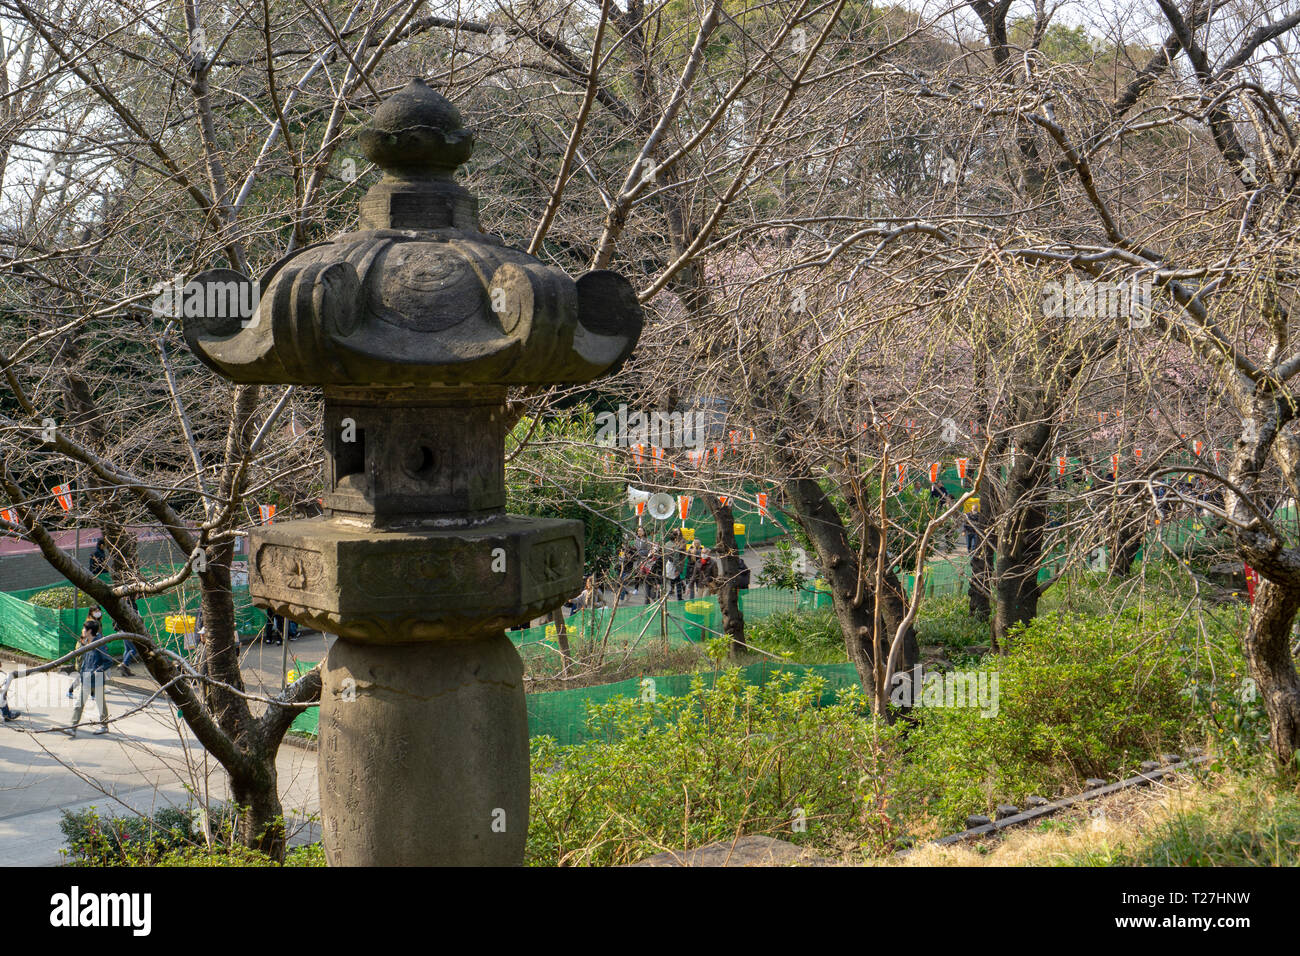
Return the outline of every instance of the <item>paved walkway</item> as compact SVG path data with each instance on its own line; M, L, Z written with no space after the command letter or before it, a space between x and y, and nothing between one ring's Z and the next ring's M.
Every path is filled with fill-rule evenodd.
M72 678L60 673L42 674L15 681L10 691L10 706L23 713L16 721L0 725L0 866L58 866L64 841L59 825L63 810L80 810L94 805L104 815L147 814L165 805L188 806L191 792L222 800L227 794L225 772L206 753L166 701L148 697L157 686L140 668L132 679L113 677L108 681L107 704L112 721L109 735L93 736L94 725L84 726L73 740L56 730L70 722L72 701L64 696ZM319 839L319 826L306 819L319 811L315 752L287 744L280 748L277 760L281 798L288 816L291 842L295 844ZM281 647L254 645L245 649L245 674L249 692L274 691L280 687ZM321 634L311 634L287 646L303 660L317 661L323 658L327 642ZM99 718L94 703L88 701L83 725ZM7 672L18 664L3 659L0 668Z

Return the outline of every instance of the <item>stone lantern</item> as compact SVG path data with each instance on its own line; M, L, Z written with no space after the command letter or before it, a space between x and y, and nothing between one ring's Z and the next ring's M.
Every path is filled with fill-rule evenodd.
M324 388L325 517L260 527L250 535L249 587L252 599L271 612L339 636L324 662L319 737L319 774L326 854L331 865L497 865L523 862L529 789L528 733L520 656L503 632L557 607L583 586L583 526L579 521L526 518L505 514L504 446L506 386L585 382L617 370L630 354L642 328L642 312L629 282L611 271L590 271L576 279L479 231L476 197L455 182L453 171L470 157L474 140L454 106L418 79L382 104L359 136L363 151L385 174L361 201L359 230L296 251L273 266L260 282L261 298L251 318L208 309L183 321L188 345L203 362L234 382L315 384Z

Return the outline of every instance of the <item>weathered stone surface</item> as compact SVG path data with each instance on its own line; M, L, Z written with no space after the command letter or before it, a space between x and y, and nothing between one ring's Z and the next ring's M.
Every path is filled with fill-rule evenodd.
M499 515L472 526L418 531L377 531L336 520L303 520L261 527L250 533L250 595L258 604L295 620L351 640L390 644L463 638L466 633L519 625L556 607L583 587L583 525L577 521Z
M226 316L190 315L183 324L187 343L202 361L235 382L337 385L400 385L537 384L583 382L615 370L629 355L642 329L643 313L629 282L615 273L599 269L574 278L478 230L475 199L452 179L452 170L470 156L473 142L451 104L417 80L381 107L373 124L361 134L364 148L386 174L362 202L364 229L297 250L274 265L260 280L260 304L251 322L230 322ZM200 283L215 280L215 273L197 278Z
M325 389L326 487L323 499L327 511L380 527L414 527L431 524L447 525L454 518L474 520L503 511L506 497L504 468L505 414L505 388L458 389L448 388L349 388L336 386Z
M521 661L511 642L501 633L480 639L394 646L359 645L345 640L335 641L323 666L319 769L326 852L331 865L513 865L522 861L526 836L529 787L528 734Z
M692 850L663 852L639 861L631 866L682 867L740 867L751 866L834 865L832 861L790 843L765 836L752 835L742 837L737 841L718 842Z
M1020 812L1019 808L1010 804L999 804L995 809L996 819L1004 819L1008 817L1014 816Z
M1084 788L1087 790L1095 789L1107 785L1109 781L1103 778L1089 778L1084 781Z

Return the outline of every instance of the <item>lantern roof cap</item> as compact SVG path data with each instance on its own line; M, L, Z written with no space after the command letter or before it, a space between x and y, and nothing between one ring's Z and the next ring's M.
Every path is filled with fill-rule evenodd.
M474 135L464 125L460 112L450 101L417 77L379 106L370 122L360 129L359 139L364 155L387 173L402 178L424 175L446 175L467 161L473 153Z

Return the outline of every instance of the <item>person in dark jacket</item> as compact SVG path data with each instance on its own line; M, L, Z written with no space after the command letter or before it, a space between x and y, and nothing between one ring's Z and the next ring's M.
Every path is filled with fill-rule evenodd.
M88 694L94 694L100 717L100 725L94 732L97 736L108 733L108 715L104 688L106 672L114 666L115 662L100 646L81 654L77 680L73 688L78 691L70 725L64 731L69 737L76 738L76 727L82 716ZM102 611L97 607L92 609L85 622L79 644L83 647L98 640L102 634Z
M748 589L750 586L750 568L741 555L736 557L739 565L739 570L736 576L738 589Z
M0 715L6 723L20 717L22 712L13 710L8 706L7 699L8 686L9 680L5 678L3 674L0 674Z
M103 538L96 539L95 548L90 557L88 564L89 570L92 575L98 575L107 569L107 556Z

